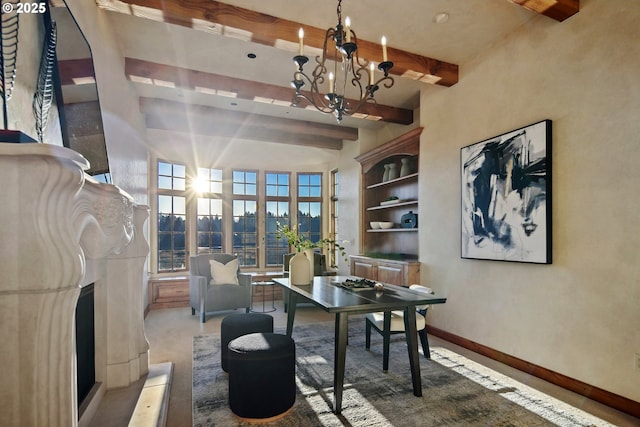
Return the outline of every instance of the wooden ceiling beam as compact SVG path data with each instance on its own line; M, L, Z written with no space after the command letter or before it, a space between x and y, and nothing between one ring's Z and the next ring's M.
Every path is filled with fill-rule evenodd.
M292 88L262 83L188 69L125 57L125 74L130 80L152 84L164 85L171 84L185 89L198 91L203 93L229 95L242 99L275 103L290 107L295 89ZM407 125L413 123L413 110L405 109L379 104L366 104L359 110L359 114L387 122ZM297 106L304 109L308 104L302 100Z
M147 127L163 130L194 133L204 135L224 137L233 137L279 143L283 143L338 150L342 148L343 140L358 140L358 129L334 125L329 125L226 110L208 106L192 105L174 101L142 97L140 101L140 108L146 119Z
M561 22L577 13L580 7L580 0L507 0L513 3L517 4L527 9L544 15Z
M204 29L194 24L194 20L212 23L219 34L237 37L238 31L250 35L251 41L271 46L295 51L298 43L298 31L300 27L304 28L305 34L304 41L306 46L322 50L324 43L326 30L279 18L273 16L211 0L96 0L99 7L107 10L144 16L154 19L159 12L165 22L181 25L196 29ZM391 74L440 85L451 86L458 82L458 65L388 47L388 59L394 62ZM382 48L380 44L358 39L358 56L379 63L382 59ZM283 43L289 47L282 47Z
M61 85L70 85L88 83L91 79L94 84L95 82L95 76L92 59L90 58L81 58L83 59L61 60L58 61L58 68L60 75Z

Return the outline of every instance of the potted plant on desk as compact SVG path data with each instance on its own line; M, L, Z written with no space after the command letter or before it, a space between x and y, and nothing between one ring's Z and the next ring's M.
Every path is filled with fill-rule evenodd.
M307 284L311 283L314 273L314 248L326 249L330 251L338 249L346 261L346 252L344 247L334 240L325 238L315 242L313 242L304 236L299 234L297 226L290 227L277 222L277 233L276 237L279 239L286 239L289 245L296 248L296 253L291 259L289 263L289 272L291 283L296 285L301 284Z

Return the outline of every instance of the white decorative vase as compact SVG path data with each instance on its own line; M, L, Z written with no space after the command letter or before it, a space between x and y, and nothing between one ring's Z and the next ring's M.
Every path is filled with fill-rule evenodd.
M384 167L384 171L382 179L382 182L384 182L388 180L389 178L389 164L385 164Z
M311 281L309 263L308 259L303 252L298 252L290 259L289 266L289 277L291 285L308 285Z
M313 281L313 278L315 274L314 255L314 250L312 249L305 249L303 252L304 254L307 258L309 262L309 269L310 281Z
M402 158L401 161L400 177L408 176L411 172L410 165L410 158L406 157L407 158Z
M390 163L389 166L388 180L392 180L398 178L398 173L397 164L395 163Z

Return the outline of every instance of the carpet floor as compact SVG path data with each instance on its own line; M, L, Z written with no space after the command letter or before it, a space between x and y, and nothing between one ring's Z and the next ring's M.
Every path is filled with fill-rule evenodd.
M292 410L279 420L263 424L270 426L495 426L604 426L613 426L589 414L539 392L444 348L431 348L431 360L424 359L421 348L420 362L423 391L423 397L414 397L405 340L401 334L393 336L390 348L390 364L388 373L382 372L382 340L379 334L372 333L371 351L366 351L364 345L364 321L350 321L343 396L342 415L332 413L334 343L332 322L294 326L293 337L296 343L296 401ZM220 336L216 334L194 336L193 344L193 425L198 427L251 425L232 414L228 404L228 378L220 364Z

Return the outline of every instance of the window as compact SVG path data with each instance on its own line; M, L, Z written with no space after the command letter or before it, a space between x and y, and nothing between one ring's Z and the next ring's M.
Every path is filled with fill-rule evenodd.
M237 255L241 266L251 269L281 268L284 255L291 251L286 239L277 239L277 223L290 226L296 225L300 233L313 242L323 239L323 174L319 172L305 172L294 175L288 171L266 171L214 168L190 168L179 162L157 160L156 189L157 211L153 213L154 224L157 228L151 241L156 258L156 272L165 273L188 270L189 266L189 254L228 253ZM337 199L330 204L332 221L337 221ZM332 197L337 191L337 176L332 173ZM328 222L330 232L335 233L336 224Z
M184 165L161 162L158 162L158 189L184 191L186 188L186 168Z
M196 230L197 253L224 253L223 213L222 184L222 169L198 168L198 174L192 185L193 189L201 196L197 198L196 214L197 220Z
M220 169L198 168L198 174L196 179L193 185L194 189L199 193L213 193L222 194L222 170Z
M197 203L197 253L220 253L224 252L223 235L222 199L206 198L198 198Z
M186 187L186 169L185 165L162 162L158 162L158 271L174 271L186 269L186 199L183 193Z
M330 210L331 219L330 226L330 238L337 241L338 229L338 216L339 206L338 202L339 188L339 174L338 170L333 170L331 173L331 187ZM338 248L334 247L330 255L330 266L336 266L340 254Z
M233 222L233 253L237 254L240 265L254 267L258 267L257 246L257 173L254 171L233 170L232 177L233 198L232 202Z
M180 196L158 195L158 271L174 271L186 269L186 214L185 197Z
M265 254L267 267L276 266L281 266L283 262L283 255L289 253L289 246L286 240L277 238L277 223L284 225L289 225L290 210L289 183L290 176L289 173L277 172L267 172L265 175L265 220L266 224L265 237Z
M184 192L186 185L186 169L185 165L163 162L158 162L158 246L158 271L175 271L187 269L186 259L187 255L186 236L186 198Z
M322 174L318 173L300 173L298 176L298 218L297 218L299 234L304 236L312 242L316 242L322 239Z

